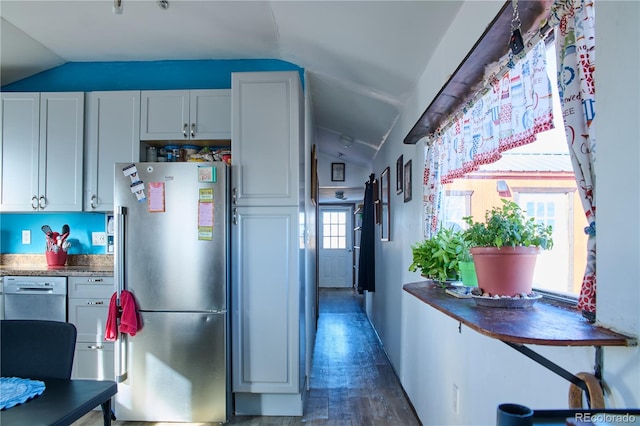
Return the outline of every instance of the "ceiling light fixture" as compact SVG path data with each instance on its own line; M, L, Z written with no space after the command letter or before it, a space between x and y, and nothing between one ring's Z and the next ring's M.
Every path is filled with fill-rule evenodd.
M123 10L123 0L114 0L112 11L115 14L122 14Z
M341 135L340 137L340 141L342 145L346 148L350 148L354 141L354 138L346 135Z

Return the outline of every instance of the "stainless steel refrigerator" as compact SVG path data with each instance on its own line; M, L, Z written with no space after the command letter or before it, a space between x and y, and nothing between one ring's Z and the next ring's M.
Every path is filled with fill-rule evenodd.
M226 422L230 416L229 317L230 249L229 234L229 168L225 162L201 163L120 163L115 165L115 272L117 291L127 290L132 294L137 304L141 324L135 335L119 333L115 348L118 393L115 399L114 409L117 420L177 422Z

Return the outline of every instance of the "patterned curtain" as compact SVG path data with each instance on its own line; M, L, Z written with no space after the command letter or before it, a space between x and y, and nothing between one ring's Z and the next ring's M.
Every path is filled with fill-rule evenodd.
M578 189L589 226L585 228L588 238L587 264L581 289L578 306L589 320L595 320L596 304L596 212L595 171L594 167L596 150L595 129L595 17L594 2L587 0L557 0L552 7L549 22L555 29L556 48L558 57L558 87L564 118L566 135L577 183Z
M476 170L482 165L498 161L504 151L536 141L536 134L553 128L553 113L551 87L546 71L546 50L544 42L540 41L516 57L509 56L506 74L489 77L485 91L478 98L468 103L450 122L446 129L435 134L428 149L425 161L424 188L425 237L428 238L437 228L441 220L442 185Z
M432 143L425 152L425 166L423 178L424 221L425 221L423 228L424 232L424 239L430 239L437 231L438 226L441 221L441 215L442 213L441 206L443 194L442 186L439 175L439 165L442 161L439 154L440 149L442 145L439 143Z
M444 184L478 169L480 165L493 163L499 160L502 152L536 141L536 134L553 128L552 98L550 83L546 73L546 50L544 41L536 43L522 58L511 58L508 64L508 70L504 75L491 77L484 94L464 108L462 112L436 140L441 146L443 160L439 176Z

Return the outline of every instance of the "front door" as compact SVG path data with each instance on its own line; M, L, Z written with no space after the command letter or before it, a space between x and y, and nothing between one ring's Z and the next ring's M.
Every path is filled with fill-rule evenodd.
M353 206L320 206L319 237L319 287L348 288L353 287L353 245L352 241L353 229Z

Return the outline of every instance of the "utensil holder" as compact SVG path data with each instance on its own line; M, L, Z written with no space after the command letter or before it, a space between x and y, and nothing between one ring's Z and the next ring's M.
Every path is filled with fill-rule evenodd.
M57 252L50 251L46 251L45 253L48 266L65 266L67 259L67 251L61 250Z

